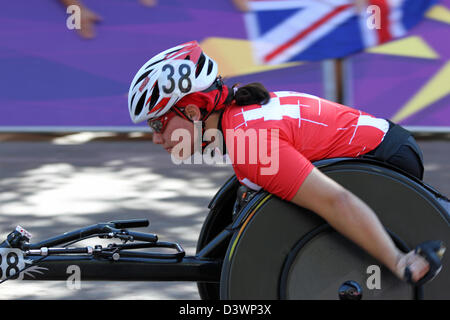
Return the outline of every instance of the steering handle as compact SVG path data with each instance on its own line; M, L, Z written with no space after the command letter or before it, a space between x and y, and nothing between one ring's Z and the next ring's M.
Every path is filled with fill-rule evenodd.
M145 219L132 219L128 220L119 220L108 222L108 224L112 224L113 227L117 229L137 228L140 227L148 227L150 223L149 224L149 220Z

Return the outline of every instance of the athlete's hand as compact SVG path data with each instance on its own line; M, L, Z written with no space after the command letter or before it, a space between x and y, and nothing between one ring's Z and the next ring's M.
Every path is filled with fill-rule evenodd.
M99 22L102 21L102 18L92 11L86 7L82 6L80 8L80 28L78 31L81 37L85 38L86 39L91 39L95 37L96 36L95 32L94 25Z
M139 0L140 3L145 6L149 7L153 7L153 6L157 5L157 0Z
M232 0L236 8L241 11L245 12L249 11L248 4L248 0Z
M429 264L424 258L417 254L416 254L414 250L406 254L402 255L398 261L395 272L399 278L404 280L405 272L405 268L408 267L411 272L413 281L416 282L426 275L430 268Z

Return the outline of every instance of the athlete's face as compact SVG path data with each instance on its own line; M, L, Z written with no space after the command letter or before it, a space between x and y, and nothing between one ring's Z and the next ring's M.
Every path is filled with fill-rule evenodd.
M171 119L167 122L163 131L153 133L153 142L156 144L160 144L168 153L172 153L173 148L180 143L183 143L183 148L177 148L177 152L173 153L175 157L181 159L186 159L192 155L194 151L194 123L178 115L169 118ZM191 105L185 108L185 112L186 116L195 121L200 119L200 111L195 105Z

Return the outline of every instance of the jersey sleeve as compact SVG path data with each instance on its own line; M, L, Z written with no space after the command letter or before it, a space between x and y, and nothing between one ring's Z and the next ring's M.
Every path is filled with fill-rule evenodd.
M258 162L254 164L245 163L235 165L235 171L241 183L245 184L251 188L255 189L255 185L262 188L271 193L276 195L281 198L289 201L293 198L304 181L314 167L312 163L307 159L288 142L284 139L269 135L268 139L262 142L266 144L269 151L266 156L259 149ZM261 140L259 144L261 147Z

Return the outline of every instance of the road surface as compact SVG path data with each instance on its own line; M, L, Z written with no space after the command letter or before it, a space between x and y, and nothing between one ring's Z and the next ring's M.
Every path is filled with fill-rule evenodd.
M148 218L152 224L146 231L158 234L160 240L180 242L189 256L195 254L196 241L204 219L208 213L207 206L211 198L226 179L233 174L231 166L209 166L204 164L174 165L165 150L138 135L124 140L111 134L96 134L82 133L78 134L23 136L0 134L0 235L2 240L17 224L27 228L33 235L34 242L53 235L99 222L131 218ZM195 282L82 282L79 290L69 289L65 282L39 281L8 281L0 285L0 299L199 299ZM424 180L446 195L450 196L450 141L419 141L424 153L426 174Z

